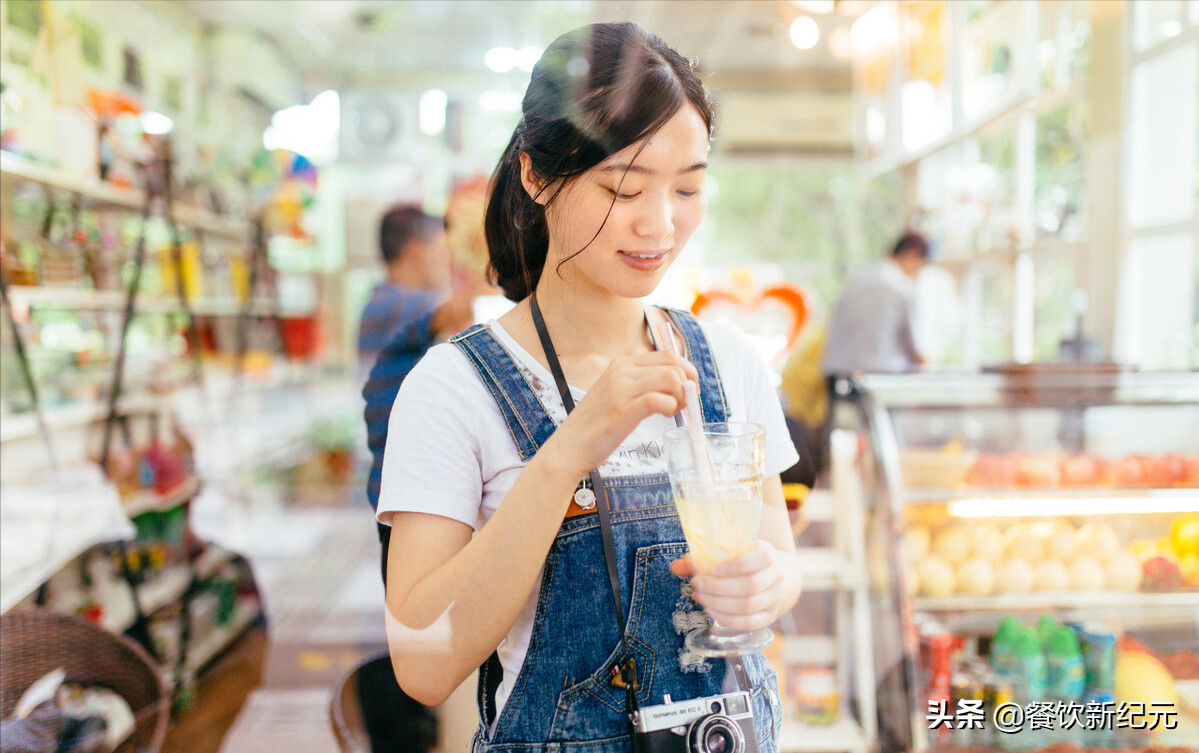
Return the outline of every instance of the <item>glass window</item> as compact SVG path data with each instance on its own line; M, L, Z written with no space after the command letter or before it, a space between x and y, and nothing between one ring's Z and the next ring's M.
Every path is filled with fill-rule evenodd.
M1138 364L1142 369L1187 369L1195 367L1196 333L1196 265L1199 254L1193 234L1185 232L1135 238L1131 243L1124 285L1125 316L1121 320L1125 328L1120 339L1125 360Z
M1084 150L1089 138L1086 106L1079 102L1072 102L1039 116L1036 123L1035 183L1035 220L1038 236L1071 241L1078 240L1086 227L1085 209L1085 159Z
M1072 259L1069 255L1053 253L1040 256L1035 260L1036 267L1034 301L1034 361L1058 361L1061 357L1061 340L1076 336L1076 323L1071 304L1071 295L1075 288L1075 267Z
M944 136L949 132L951 120L950 92L946 73L947 59L946 42L948 29L946 3L942 2L909 2L905 4L907 20L906 79L901 91L901 105L903 116L903 139L905 151L914 151Z
M993 134L985 134L965 142L962 178L964 187L979 205L982 211L977 220L974 242L975 248L980 251L1008 248L1013 240L1010 236L1017 224L1015 201L1016 159L1017 140L1016 131L1012 129Z
M860 128L859 139L865 159L870 159L886 153L888 145L892 140L893 116L889 102L889 93L892 87L898 20L895 6L884 4L876 6L856 21L851 28L851 41L854 65L854 85L856 116Z
M996 263L986 263L980 268L981 296L979 336L979 357L982 364L998 364L1010 361L1012 352L1012 334L1014 297L1013 286L1014 281L1010 265L1003 265Z
M1039 18L1039 37L1036 52L1040 85L1042 89L1062 89L1085 79L1090 67L1091 29L1088 17L1090 3L1061 0L1050 0L1038 4Z
M1130 215L1133 226L1138 227L1185 219L1193 214L1195 193L1196 133L1199 128L1199 108L1196 101L1199 94L1199 44L1192 43L1172 49L1137 66L1132 75L1131 140L1130 170L1131 174L1131 202Z
M988 2L966 2L962 4L966 17L962 61L963 112L967 121L974 121L992 112L1017 95L1023 80L1023 68L1027 62L1021 53L1023 40L1023 20L1021 4L1012 0L992 0Z
M1186 12L1186 0L1153 0L1149 2L1131 2L1134 44L1136 50L1143 50L1159 42L1181 33Z

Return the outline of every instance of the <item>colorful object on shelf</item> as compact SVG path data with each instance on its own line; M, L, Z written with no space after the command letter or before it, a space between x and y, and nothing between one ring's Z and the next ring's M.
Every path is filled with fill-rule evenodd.
M839 693L835 674L830 667L801 667L796 671L794 697L798 719L805 724L818 725L830 724L836 721L839 711Z
M704 320L730 320L753 340L770 364L778 364L785 358L799 339L809 319L812 309L807 293L796 284L780 283L762 288L754 294L740 295L725 289L713 289L699 292L691 306L692 314Z
M1161 455L1131 454L1115 460L1080 454L1033 454L1021 452L999 453L982 452L961 481L967 486L994 488L1137 488L1199 487L1199 456L1186 456L1175 453ZM955 486L958 480L948 479L940 486Z
M1174 678L1162 662L1146 652L1123 650L1114 660L1112 692L1116 702L1175 705L1178 700Z

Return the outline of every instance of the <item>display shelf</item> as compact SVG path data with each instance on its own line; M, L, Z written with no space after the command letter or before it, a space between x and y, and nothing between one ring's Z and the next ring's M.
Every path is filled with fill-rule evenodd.
M261 603L257 601L250 603L239 601L235 608L234 614L228 625L216 630L188 649L183 668L185 674L196 674L245 632L261 615Z
M866 752L870 747L860 726L851 717L841 716L832 723L825 725L812 725L793 720L786 721L781 730L778 747L779 753L824 753L836 751Z
M1096 608L1120 610L1199 609L1199 590L1191 591L1156 592L1079 591L1063 592L1042 592L985 596L917 597L912 601L917 612L938 612L1019 611L1040 610L1044 611L1081 610Z
M785 635L783 639L783 663L787 666L819 666L830 665L836 661L837 657L836 639L830 635Z
M1004 502L1015 500L1051 500L1063 502L1079 502L1079 516L1096 513L1086 511L1085 504L1096 500L1145 499L1160 500L1168 503L1161 512L1190 512L1199 509L1199 487L1157 488L1135 487L1118 488L1112 487L1055 487L1033 488L957 487L952 489L923 487L904 488L903 498L906 504L913 505L925 502L948 502L965 499Z
M163 569L152 582L139 585L138 590L141 609L144 615L149 616L169 605L176 603L191 586L193 575L191 569L185 566L175 566Z
M18 155L5 151L0 151L0 176L17 178L70 192L98 205L132 209L140 209L145 201L145 192L135 188L122 188L98 179L71 175L52 167L32 162ZM249 223L221 216L197 206L177 205L175 211L175 221L197 230L238 240L249 240L251 229Z
M854 566L844 557L831 548L815 547L807 547L796 553L805 588L813 590L826 590L840 586L853 587L863 584L865 578L864 568Z
M94 546L119 540L130 540L137 534L131 523L126 521L106 521L98 525L93 521L78 521L72 524L64 524L55 533L52 549L43 557L23 565L4 566L0 582L0 612L5 612L33 592L52 575L60 570L89 548ZM5 521L4 527L20 525L13 522ZM16 548L7 546L3 549Z
M57 430L81 427L104 420L108 413L107 403L97 399L45 409L43 415L48 429L52 432ZM38 432L38 425L36 417L32 412L13 414L6 414L0 417L0 442L4 442L37 436ZM156 407L162 396L146 393L140 394L122 395L118 402L118 413L142 412Z
M204 551L193 561L193 571L197 580L203 580L213 576L225 565L234 560L238 555L234 552L216 544L210 543L205 546Z
M165 493L158 493L151 491L144 491L122 498L122 507L130 518L149 512L160 512L169 510L194 498L201 491L202 483L198 477L193 476L186 479L171 490Z
M15 306L50 308L66 308L85 311L120 311L126 306L127 292L120 290L88 290L71 287L43 286L22 286L9 287L10 298ZM232 297L202 297L188 302L193 315L204 316L237 316L243 313L244 303ZM154 312L161 313L171 313L182 310L178 297L138 295L135 310L140 313ZM248 311L252 316L265 317L274 315L274 306L268 300L257 300L249 306Z

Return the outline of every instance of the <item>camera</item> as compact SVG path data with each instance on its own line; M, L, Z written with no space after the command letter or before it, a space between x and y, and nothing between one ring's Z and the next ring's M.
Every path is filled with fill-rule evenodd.
M638 753L758 753L749 693L741 691L673 703L667 695L664 704L642 708L633 715L633 750Z

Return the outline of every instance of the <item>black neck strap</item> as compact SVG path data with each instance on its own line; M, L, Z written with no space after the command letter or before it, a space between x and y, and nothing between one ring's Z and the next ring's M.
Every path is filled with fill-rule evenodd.
M601 529L601 534L620 640L626 651L627 657L623 666L618 669L626 690L626 709L631 716L637 709L636 692L637 683L635 667L624 630L625 621L622 606L606 487L597 468L588 474L596 499L596 506ZM575 404L537 301L536 292L530 295L532 317L558 390L568 415L574 408Z

